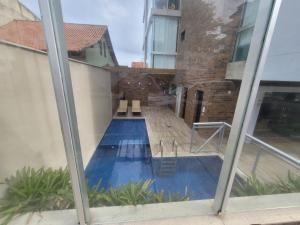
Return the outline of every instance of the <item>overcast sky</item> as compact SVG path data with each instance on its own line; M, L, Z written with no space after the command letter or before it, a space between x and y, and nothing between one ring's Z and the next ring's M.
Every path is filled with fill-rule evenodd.
M144 0L61 0L62 4L64 19L65 22L93 24L108 25L110 35L116 56L120 65L126 65L130 66L132 61L141 61L143 58L142 44L143 46L143 25L142 21L143 17L143 4ZM37 0L20 0L21 2L39 16L39 9Z

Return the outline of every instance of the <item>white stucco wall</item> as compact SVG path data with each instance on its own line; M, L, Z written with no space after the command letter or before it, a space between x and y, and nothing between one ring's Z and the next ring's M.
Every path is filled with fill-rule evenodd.
M66 166L66 161L63 142L60 127L55 98L50 72L47 55L38 52L25 49L11 45L0 43L0 154L0 183L6 177L25 166L38 167L44 166L49 167L57 167ZM71 61L70 64L78 124L84 163L86 165L112 118L111 101L111 80L109 72L99 68L81 63Z
M0 0L0 26L1 26L15 19L21 19L32 20L36 20L36 19L35 15L34 15L20 3L19 4L18 0Z

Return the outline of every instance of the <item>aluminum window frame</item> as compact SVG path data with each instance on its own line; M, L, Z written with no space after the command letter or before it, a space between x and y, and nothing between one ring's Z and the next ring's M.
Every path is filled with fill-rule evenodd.
M51 72L55 91L57 104L64 141L66 148L66 153L70 170L72 185L78 218L80 225L88 224L90 220L88 200L83 173L83 167L76 116L69 65L65 45L62 14L60 0L39 0L40 7L48 49ZM234 177L236 173L237 165L244 141L247 129L251 116L251 110L254 104L266 59L267 54L277 19L282 0L265 0L260 2L259 9L251 41L251 45L249 51L249 58L246 64L242 84L233 122L222 168L213 205L215 214L225 211L232 186ZM272 13L270 11L269 4L273 5ZM205 207L208 211L212 210Z
M219 213L223 213L226 209L232 188L235 175L238 168L238 164L245 140L248 127L251 120L252 109L254 108L255 101L258 91L264 68L278 17L280 8L283 0L263 0L265 1L260 1L259 8L251 41L248 60L246 62L243 78L232 124L232 128L229 137L225 152L224 159L217 187L215 198L213 205L215 212ZM244 208L241 204L240 208Z
M43 26L48 52L48 57L52 79L56 100L57 107L67 160L67 165L69 169L74 200L77 213L78 223L81 225L85 225L90 223L90 211L88 199L87 188L84 175L84 171L77 120L72 84L69 63L67 54L64 30L64 25L61 5L60 0L39 0L39 4L41 15L41 19Z
M236 33L236 41L233 54L232 57L232 62L236 62L243 61L247 60L247 58L244 60L237 60L236 57L238 47L241 35L241 33L245 32L251 29L253 29L254 31L255 23L251 24L242 25L244 21L245 17L245 16L247 5L250 3L246 0L245 0L244 5L242 11L242 19L241 19L239 27ZM252 30L252 34L253 36L253 32ZM249 44L251 45L251 41ZM248 53L249 55L249 51L248 49Z

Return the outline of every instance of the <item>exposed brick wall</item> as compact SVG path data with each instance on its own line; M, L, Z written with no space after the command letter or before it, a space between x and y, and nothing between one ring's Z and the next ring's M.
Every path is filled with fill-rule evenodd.
M175 79L175 83L188 88L185 116L185 120L190 126L193 122L195 117L196 105L196 99L195 95L197 90L204 91L202 106L205 106L205 112L201 114L201 121L224 121L231 122L234 111L239 88L239 83L225 80L225 76L227 63L231 60L236 38L236 32L239 27L243 0L213 0L208 2L203 0L185 0L182 4L182 15L179 32L185 31L185 41L178 40L178 54L176 60L176 67L177 71Z
M205 106L205 111L201 113L200 121L212 121L210 122L218 121L222 121L231 123L232 118L234 113L236 101L238 96L239 84L236 84L230 81L211 81L207 82L199 83L192 86L188 89L188 94L186 106L185 111L185 120L187 124L191 125L194 121L196 115L196 111L197 103L195 95L197 90L200 90L204 92L202 104L202 110Z
M117 70L112 68L111 72L113 76L117 77L116 88L120 94L121 92L124 98L128 100L130 106L132 100L140 100L142 105L146 106L150 105L155 106L163 105L167 105L171 104L172 99L168 94L169 85L174 78L175 71L163 70L157 70L157 74L155 74L155 70L151 69L146 69L140 70L132 68L120 68Z

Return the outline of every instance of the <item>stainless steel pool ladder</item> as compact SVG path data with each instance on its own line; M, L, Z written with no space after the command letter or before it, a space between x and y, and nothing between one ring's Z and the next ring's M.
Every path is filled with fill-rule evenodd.
M178 145L175 139L175 137L172 142L172 152L174 152L174 157L172 156L164 157L164 144L163 140L160 140L160 146L161 156L159 172L158 176L168 176L173 175L176 171L177 163L178 149Z

